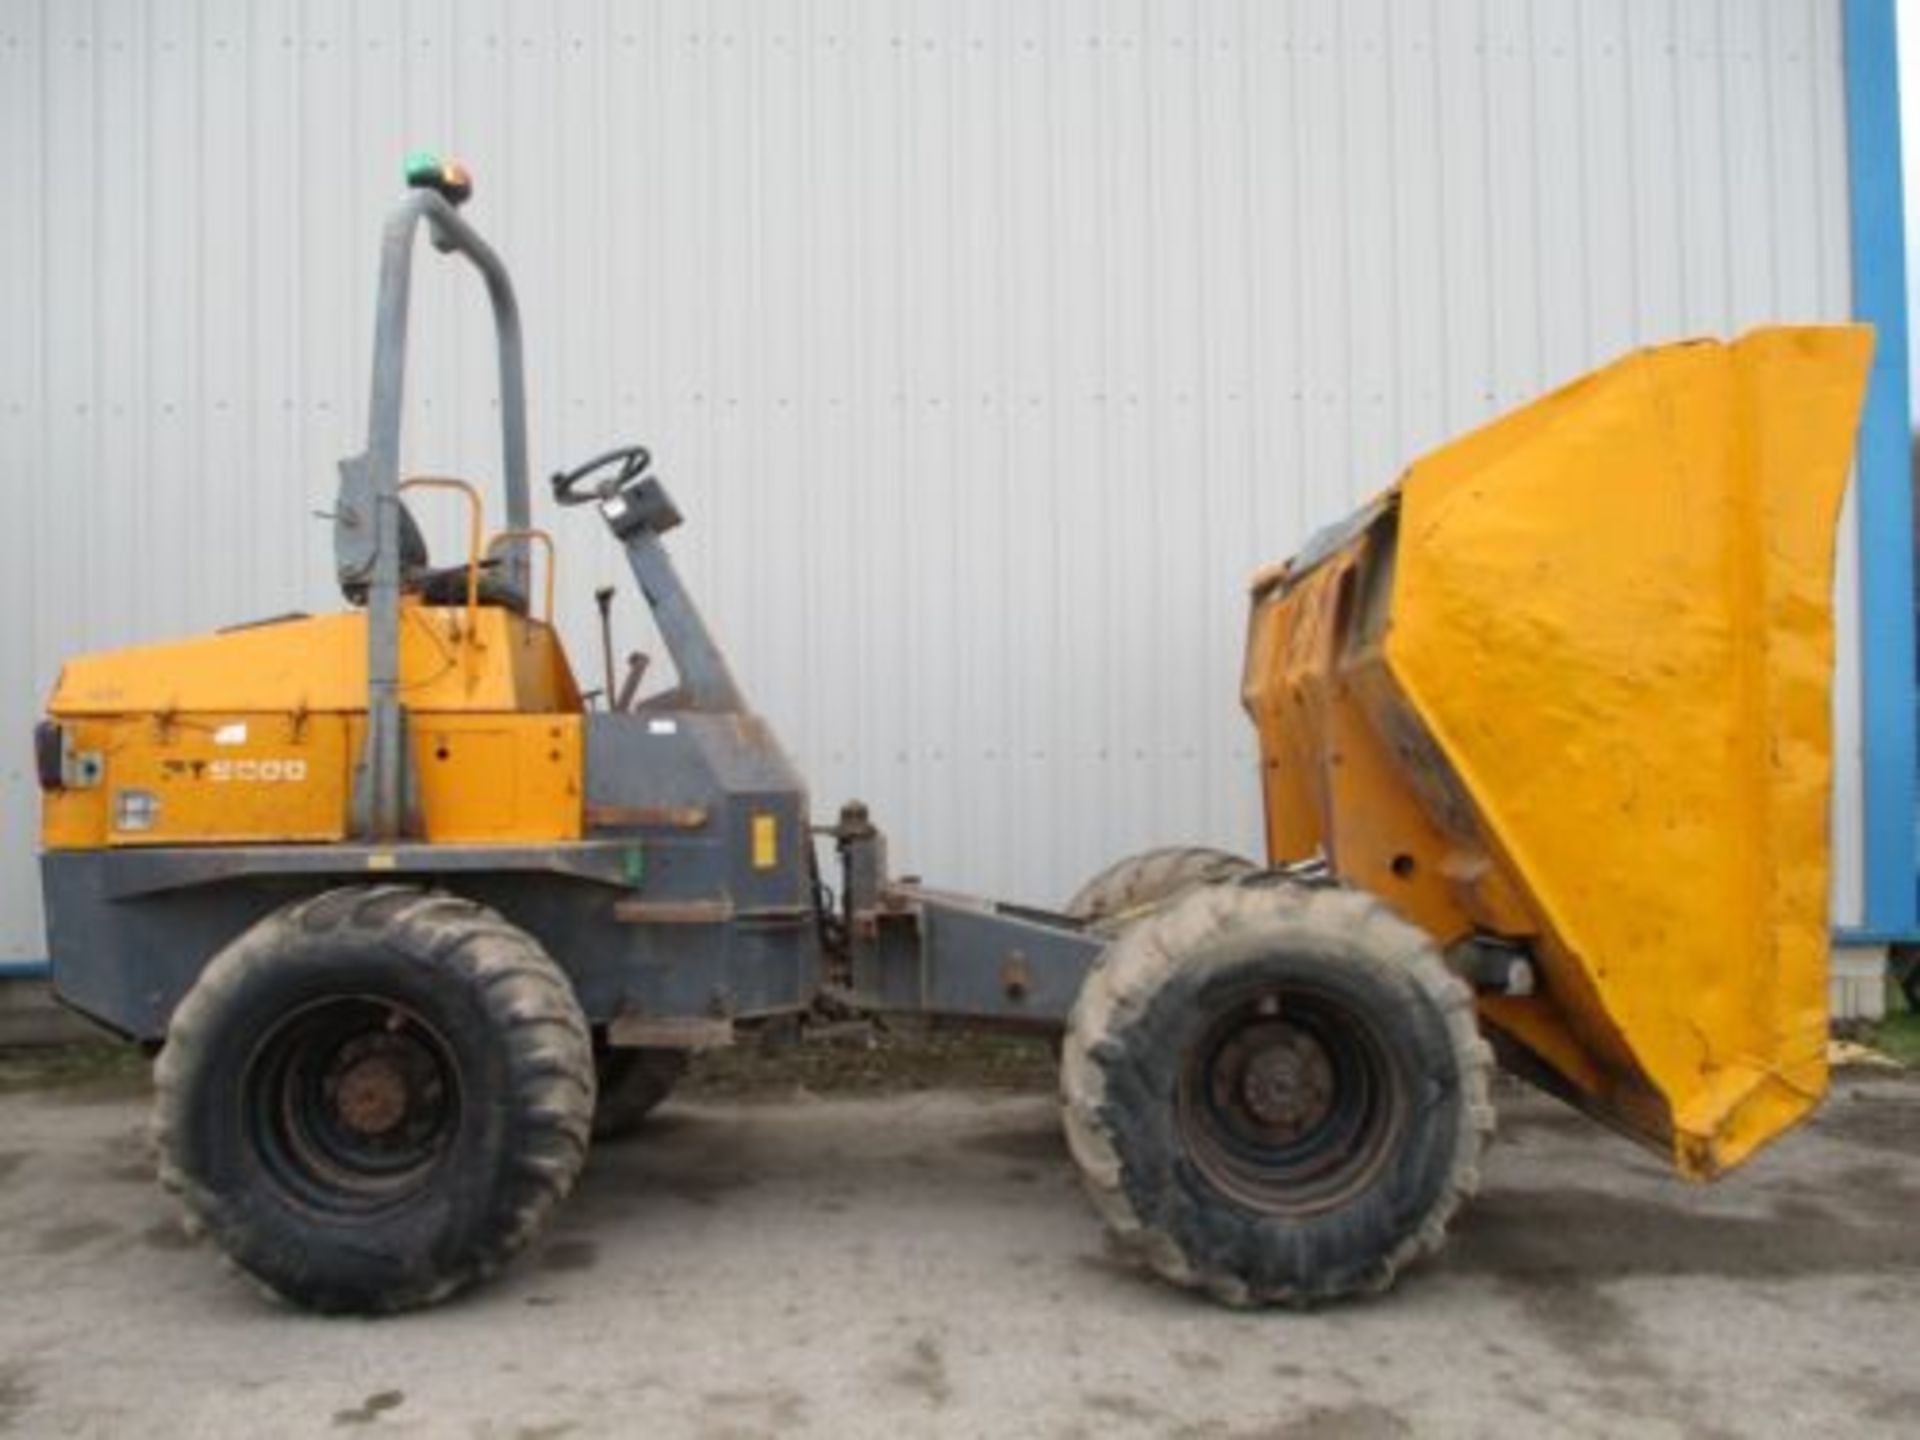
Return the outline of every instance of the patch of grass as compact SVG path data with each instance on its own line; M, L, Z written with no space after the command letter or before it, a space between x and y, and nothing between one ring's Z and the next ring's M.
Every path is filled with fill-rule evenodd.
M1909 1067L1920 1067L1920 1015L1904 1009L1903 1001L1891 1001L1886 1018L1874 1026L1868 1041L1891 1058Z
M799 1088L817 1094L875 1094L934 1089L968 1089L1013 1092L1047 1092L1057 1086L1057 1062L1047 1037L934 1029L896 1021L884 1029L854 1024L783 1041L777 1033L700 1055L678 1092L684 1095L718 1097L791 1094Z
M134 1092L144 1088L148 1082L151 1062L136 1045L112 1041L83 1041L70 1044L0 1050L0 1095L43 1090L107 1089Z
M883 1094L938 1089L1046 1093L1057 1085L1057 1061L1047 1036L944 1030L896 1020L885 1028L857 1023L811 1030L804 1040L789 1031L743 1036L736 1046L701 1054L679 1089L682 1094L712 1097L784 1096L802 1090L818 1094ZM142 1095L150 1085L150 1061L136 1045L104 1041L0 1050L0 1095L55 1091L78 1101Z

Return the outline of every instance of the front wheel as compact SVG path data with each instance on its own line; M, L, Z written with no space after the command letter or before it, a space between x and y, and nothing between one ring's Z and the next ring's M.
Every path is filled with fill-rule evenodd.
M394 886L338 889L274 912L217 954L177 1009L156 1068L156 1122L164 1180L240 1267L289 1300L322 1311L388 1312L435 1302L494 1271L533 1237L573 1184L585 1159L594 1100L591 1034L566 979L536 941L482 906L450 895Z
M1089 973L1069 1022L1062 1058L1063 1110L1070 1150L1117 1246L1165 1278L1233 1304L1306 1304L1385 1289L1404 1266L1441 1247L1449 1218L1477 1185L1480 1155L1493 1123L1486 1082L1492 1054L1477 1032L1471 992L1448 971L1428 937L1363 893L1278 881L1202 888L1123 931Z

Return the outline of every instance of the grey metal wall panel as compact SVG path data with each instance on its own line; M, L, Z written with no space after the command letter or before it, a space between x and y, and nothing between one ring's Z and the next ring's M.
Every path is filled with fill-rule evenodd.
M1418 451L1635 343L1849 312L1839 0L1127 3L471 3L4 3L0 3L0 446L10 506L0 537L5 823L0 828L0 955L38 953L26 730L63 654L332 602L325 525L334 458L360 444L377 226L407 147L445 142L476 166L475 221L514 265L527 318L540 468L632 436L652 443L690 518L677 546L752 692L813 778L820 807L857 792L895 832L899 860L941 880L1046 902L1110 856L1162 840L1256 844L1254 749L1236 703L1245 577L1386 481ZM461 276L422 282L407 459L415 469L495 474L485 307ZM561 533L564 618L581 668L593 668L590 588L623 572L593 523L542 511ZM1857 671L1842 644L1839 919L1859 915ZM454 517L430 496L422 505L440 553L458 550ZM623 640L640 640L639 606L623 596Z

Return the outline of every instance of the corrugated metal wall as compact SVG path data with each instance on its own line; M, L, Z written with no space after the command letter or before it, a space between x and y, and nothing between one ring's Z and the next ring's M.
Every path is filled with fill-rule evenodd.
M1046 902L1108 857L1156 841L1198 838L1249 849L1258 831L1250 736L1235 703L1246 575L1382 484L1421 449L1632 344L1783 318L1844 317L1849 305L1839 0L1424 0L1420 3L816 3L0 3L0 590L5 822L0 840L0 954L39 954L27 730L62 654L333 602L326 525L335 458L361 443L377 226L409 146L453 146L479 175L472 217L515 267L530 337L538 469L632 436L651 443L690 520L677 547L751 691L812 775L819 808L860 793L896 835L896 859L944 881ZM491 363L478 287L446 270L418 286L410 465L492 476ZM594 520L566 519L561 584L577 661L592 668L591 587L625 574ZM1859 915L1857 737L1842 770L1840 920ZM622 589L624 639L638 639L642 607ZM1856 737L1851 672L1842 680L1843 733Z

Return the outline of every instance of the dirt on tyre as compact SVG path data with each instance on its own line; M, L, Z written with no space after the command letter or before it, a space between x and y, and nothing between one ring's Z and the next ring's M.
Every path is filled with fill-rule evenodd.
M637 1130L654 1109L666 1100L689 1066L689 1056L684 1050L649 1048L618 1048L602 1046L595 1051L597 1094L591 1131L595 1141L618 1139Z
M535 940L487 908L452 895L390 885L333 890L268 915L218 953L177 1008L156 1068L155 1124L164 1181L239 1267L286 1299L323 1312L381 1313L431 1304L490 1274L528 1243L575 1182L586 1156L595 1095L591 1034L566 978Z
M1064 913L1100 929L1112 930L1191 889L1208 884L1227 883L1255 873L1259 867L1251 860L1216 848L1196 846L1160 847L1118 860L1089 879L1067 903Z
M1477 1031L1471 991L1446 968L1430 939L1362 892L1279 881L1199 888L1120 934L1090 972L1070 1018L1061 1059L1063 1113L1070 1150L1117 1249L1170 1281L1236 1305L1306 1305L1386 1289L1406 1266L1442 1248L1449 1219L1478 1186L1480 1158L1494 1121L1487 1086L1492 1053Z

